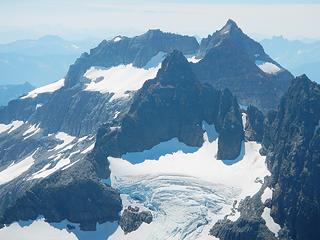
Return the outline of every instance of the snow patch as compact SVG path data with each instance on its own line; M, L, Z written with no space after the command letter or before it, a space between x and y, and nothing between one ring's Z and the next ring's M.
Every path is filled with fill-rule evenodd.
M94 142L93 144L92 144L84 150L83 149L82 154L85 154L89 152L94 148L95 144Z
M247 119L247 114L246 113L242 113L242 122L243 128L244 130L246 125Z
M30 179L36 179L43 178L47 177L60 169L70 164L71 162L69 158L63 158L56 163L54 167L50 168L48 168L52 165L50 164L45 165L42 169L35 173L34 173Z
M188 62L195 63L199 62L201 59L202 58L198 58L195 56L188 56L187 58Z
M113 42L118 42L123 39L122 38L121 36L120 36L116 36L118 37L113 38Z
M67 133L63 132L59 132L54 136L58 139L64 142L60 144L55 147L54 149L50 150L51 151L56 150L54 151L62 149L71 143L76 137L68 135Z
M270 62L267 62L258 60L255 62L258 67L264 72L270 74L275 74L282 70L281 68Z
M141 88L144 82L155 77L160 66L155 67L147 69L134 67L131 63L127 65L121 65L113 67L107 69L95 67L91 67L84 75L90 82L86 84L85 91L97 91L103 94L108 93L114 93L111 100L128 97L128 91L135 91Z
M23 133L24 139L30 138L32 136L36 134L42 130L37 126L39 125L32 125Z
M114 115L113 119L116 119L120 113L119 111L116 111Z
M267 202L265 201L272 198L272 193L273 193L271 189L268 187L266 188L265 189L262 195L261 194L261 199L262 203L263 203Z
M65 79L61 79L61 80L55 82L35 89L30 92L26 95L21 97L21 99L32 98L34 98L38 96L38 94L45 93L51 93L55 91L56 91L64 86L64 83Z
M7 183L13 180L18 177L25 172L34 164L35 160L33 157L37 150L36 149L31 155L20 161L16 163L15 162L10 165L5 169L0 172L0 185Z
M278 232L279 232L281 228L279 224L275 223L273 219L270 214L271 210L270 208L265 207L261 217L265 220L266 224L266 225L270 231L274 233L277 238L278 236Z
M44 105L42 104L37 104L36 106L36 110Z
M14 121L9 124L0 124L0 134L8 131L8 133L12 132L22 126L25 123L22 121L16 120Z

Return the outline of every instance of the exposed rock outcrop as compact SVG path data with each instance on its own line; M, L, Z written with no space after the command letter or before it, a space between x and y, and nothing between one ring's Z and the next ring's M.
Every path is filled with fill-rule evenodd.
M153 218L152 213L149 211L139 211L139 207L133 207L129 206L128 208L123 211L119 224L122 229L126 234L136 230L144 223L150 224L152 222Z
M105 162L105 155L120 157L123 153L141 151L150 148L163 141L166 141L176 137L182 142L191 146L201 146L203 142L203 137L202 120L210 124L214 123L219 134L219 144L218 157L221 159L234 159L239 155L241 143L243 139L243 132L239 107L236 100L228 90L221 92L216 90L210 86L201 84L196 78L190 67L190 65L182 53L175 51L164 60L156 78L146 82L136 95L129 111L123 118L120 126L117 129L105 127L99 130L95 149L92 157L99 162ZM134 142L133 139L140 139Z
M227 88L238 98L239 103L246 106L253 105L257 107L264 112L276 108L280 101L281 96L283 95L289 86L290 82L293 77L290 73L269 57L264 51L261 45L244 34L240 28L234 22L230 20L222 29L202 40L200 45L199 56L202 60L197 63L193 64L193 70L200 81L208 83L220 90ZM258 65L266 63L279 71L269 73L262 70Z
M262 141L264 129L264 117L263 113L253 106L249 106L246 111L247 116L246 117L247 119L245 129L245 139L248 141L255 141L261 143Z

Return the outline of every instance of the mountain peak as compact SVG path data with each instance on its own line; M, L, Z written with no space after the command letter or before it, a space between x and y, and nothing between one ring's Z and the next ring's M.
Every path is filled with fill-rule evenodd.
M238 27L236 22L234 20L230 19L229 18L225 26Z
M162 63L162 66L157 75L157 78L164 84L171 84L181 82L191 81L195 81L195 77L187 60L181 51L175 50L169 54L164 60Z
M236 23L236 22L231 19L229 19L226 23L221 30L218 31L219 33L223 35L230 34L230 33L236 31L234 30L239 30L241 31L237 24Z

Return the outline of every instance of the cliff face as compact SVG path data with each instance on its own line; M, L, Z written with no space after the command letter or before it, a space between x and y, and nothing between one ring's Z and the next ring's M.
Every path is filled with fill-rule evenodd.
M277 107L283 94L285 93L293 77L290 73L266 54L260 44L247 36L231 19L224 27L201 41L198 56L201 60L197 63L193 64L194 71L200 81L208 83L220 90L227 88L237 97L240 104L248 106L252 105L259 108L261 111L266 112Z
M320 188L319 184L320 178L320 86L303 75L295 79L282 99L277 111L270 111L262 122L261 120L262 114L256 109L251 107L247 109L246 140L260 140L262 128L263 130L262 151L266 156L268 167L271 172L271 177L267 178L259 193L241 203L239 209L241 217L234 222L227 220L220 220L212 229L210 233L224 240L253 238L258 239L274 239L265 225L262 215L264 207L271 208L271 216L275 222L281 226L278 236L279 239L290 240L318 239L320 234ZM261 196L267 187L273 190L271 199L264 202Z
M275 189L272 200L272 215L276 221L288 231L292 239L318 239L320 232L320 188L319 184L320 178L320 131L319 127L320 115L320 86L312 82L305 75L296 78L281 102L279 109L273 120L269 124L265 146L268 152L267 158L272 174L272 185Z

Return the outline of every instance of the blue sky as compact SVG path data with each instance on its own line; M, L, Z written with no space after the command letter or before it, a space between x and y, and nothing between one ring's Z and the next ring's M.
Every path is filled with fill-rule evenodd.
M192 35L206 36L218 29L230 18L234 19L243 30L256 38L277 35L283 35L289 38L307 38L320 39L320 28L316 26L320 21L320 0L298 1L289 1L285 0L279 1L272 0L268 1L250 0L237 1L233 0L200 0L196 1L186 0L168 0L156 1L138 0L132 1L126 0L120 1L108 0L0 0L0 42L6 42L18 39L29 38L36 38L48 34L55 34L70 39L93 38L109 38L114 35L120 34L125 35L132 35L139 34L151 28L159 28L165 31L177 32Z

